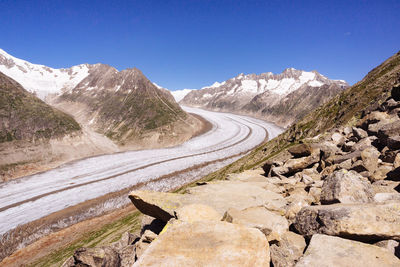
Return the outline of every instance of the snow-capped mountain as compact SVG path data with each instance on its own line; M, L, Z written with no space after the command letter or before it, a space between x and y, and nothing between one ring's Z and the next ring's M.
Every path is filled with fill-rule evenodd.
M10 55L0 48L0 71L18 82L27 90L35 93L39 98L43 99L50 94L58 94L64 91L72 89L82 80L89 75L89 71L94 65L83 64L64 69L55 69L42 65L34 64Z
M220 111L224 111L248 114L269 119L276 122L282 126L286 126L299 118L297 113L289 114L295 110L300 114L303 114L318 106L328 99L348 86L346 82L342 80L331 80L315 71L310 72L291 68L285 69L281 74L274 74L270 72L259 74L261 75L251 74L247 75L241 74L222 83L217 82L210 86L204 87L200 90L194 90L187 94L180 102L181 104L205 108ZM280 107L280 113L273 112L276 105ZM300 99L304 108L297 107L295 103L300 103ZM282 108L280 105L284 102L287 104L287 108ZM285 115L284 119L281 118L284 112L290 113ZM304 98L309 99L309 102L304 102ZM322 88L323 86L325 90L318 90ZM327 93L325 89L330 88ZM324 91L324 95L319 94ZM297 98L301 95L302 99Z
M171 91L171 93L175 99L176 102L178 102L182 100L187 94L194 90L195 89L181 89L183 90L179 90Z

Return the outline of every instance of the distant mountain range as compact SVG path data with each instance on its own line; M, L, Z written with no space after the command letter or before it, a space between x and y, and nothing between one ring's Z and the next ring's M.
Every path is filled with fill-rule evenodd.
M204 108L212 110L238 113L250 115L263 118L285 127L304 116L306 113L324 103L332 97L344 90L348 85L344 80L331 80L315 71L310 72L288 68L280 74L274 74L270 72L259 74L261 75L252 74L246 75L242 74L221 83L216 82L212 85L198 90L175 92L176 95L186 94L182 100L180 100L180 104Z

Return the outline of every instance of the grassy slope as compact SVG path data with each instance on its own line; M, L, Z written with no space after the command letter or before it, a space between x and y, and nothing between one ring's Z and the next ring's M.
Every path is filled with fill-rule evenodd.
M0 72L0 119L3 123L3 126L0 125L0 143L15 140L26 140L30 141L34 139L48 138L64 136L64 135L81 129L78 123L70 116L48 105L32 94L23 89L21 85Z
M140 231L142 215L139 211L134 211L119 219L100 228L84 234L82 237L74 241L66 246L54 251L50 254L37 260L28 266L39 266L43 267L54 266L61 266L64 261L73 254L75 250L81 247L93 247L97 246L106 245L119 240L124 232L129 232L134 233Z

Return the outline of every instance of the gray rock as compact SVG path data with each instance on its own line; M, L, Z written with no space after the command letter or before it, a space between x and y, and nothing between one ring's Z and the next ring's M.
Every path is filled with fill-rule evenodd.
M325 179L323 184L322 189L320 200L322 204L343 203L367 203L372 201L373 195L373 190L371 184L367 180L357 173L353 171L339 170L330 175Z
M373 203L351 204L339 204L316 206L309 206L305 207L297 214L294 226L300 234L307 236L311 236L318 233L346 237L351 237L355 240L366 241L377 241L385 239L400 239L400 204L393 202L388 202L384 203Z
M368 133L364 130L360 128L354 127L352 128L353 132L353 135L359 140L363 139L368 137Z
M342 146L345 142L346 138L341 134L336 132L332 134L331 139L335 145L340 146Z
M298 267L319 267L324 266L328 267L335 266L368 267L387 266L400 266L400 260L393 255L393 254L386 250L373 245L363 243L342 238L324 235L316 234L312 238L308 247L304 255L295 266Z
M390 201L395 201L400 202L400 193L389 193L383 192L385 193L376 193L373 199L375 200L373 201L380 203Z
M310 145L306 144L298 144L300 145L296 145L288 149L288 152L296 158L310 156L312 152L312 149Z
M364 165L369 172L372 173L377 169L378 165L378 160L380 156L380 152L374 147L368 147L361 152L361 158L364 164Z
M103 267L116 267L120 266L120 259L118 253L114 250L109 247L97 247L93 248L80 248L76 250L73 257L76 265L78 266L82 266Z
M292 232L286 232L282 237L280 241L270 246L271 260L274 267L290 267L295 265L295 264L303 254L303 252L306 246L306 243L304 239L301 235L296 234Z

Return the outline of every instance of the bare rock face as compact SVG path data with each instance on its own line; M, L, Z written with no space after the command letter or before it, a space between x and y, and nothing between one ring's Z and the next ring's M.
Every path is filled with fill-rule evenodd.
M133 266L220 266L222 262L225 266L269 266L270 259L269 252L269 246L266 237L259 230L225 222L207 221L199 221L191 223L176 221L174 223L168 224L166 229L149 247Z
M303 252L306 246L306 243L304 239L301 235L296 234L292 232L286 232L282 237L280 241L270 246L271 256L271 260L274 267L290 267L295 265L299 258L303 256Z
M318 267L325 266L350 266L359 267L394 266L400 266L400 260L387 250L380 248L376 246L346 239L324 235L316 234L312 238L303 258L302 257L295 267L312 266Z
M322 189L320 200L322 204L343 203L367 203L372 201L373 195L373 190L371 185L368 180L364 178L359 174L353 171L341 170L334 172L325 179L323 184Z
M271 235L271 239L276 238L280 239L280 237L288 230L289 226L288 221L282 216L270 211L263 207L251 207L243 210L229 209L225 214L223 220L231 223L244 225L245 226L259 229L262 232L266 235L269 240Z
M346 237L352 236L352 239L374 241L372 240L395 239L400 239L400 205L395 202L389 202L387 203L374 203L352 204L339 204L316 206L309 206L304 208L297 214L294 226L302 235L311 236L318 233Z

